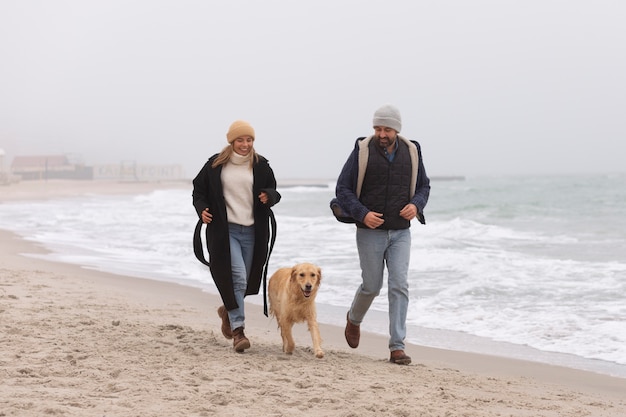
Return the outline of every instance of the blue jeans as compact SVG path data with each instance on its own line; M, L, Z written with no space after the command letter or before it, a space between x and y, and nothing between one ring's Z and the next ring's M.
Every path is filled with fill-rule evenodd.
M356 239L362 273L362 283L357 290L349 312L350 321L356 325L360 325L371 304L382 288L385 263L388 271L389 334L390 332L389 347L390 351L405 349L404 341L406 334L406 320L409 300L408 271L410 256L411 236L410 229L392 230L369 229L357 228Z
M228 314L232 330L241 327L245 327L245 322L244 299L248 283L249 274L251 269L253 259L255 234L254 225L250 226L245 226L229 223L229 234L232 276L234 293L238 308L228 311Z

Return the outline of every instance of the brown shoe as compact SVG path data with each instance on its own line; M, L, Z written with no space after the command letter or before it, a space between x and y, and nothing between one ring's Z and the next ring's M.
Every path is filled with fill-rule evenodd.
M359 344L360 338L360 325L355 325L350 322L349 315L348 311L347 318L347 322L345 330L345 337L348 344L351 348L357 348Z
M403 350L396 350L391 352L390 358L389 362L402 365L407 365L411 363L411 359L408 355L407 356Z
M243 327L239 327L234 329L232 333L233 337L233 345L236 352L241 353L246 349L250 348L250 343L249 339L245 336Z
M221 331L223 335L226 339L232 339L233 337L232 331L230 325L228 313L224 306L223 305L218 308L217 312L222 321L221 327Z

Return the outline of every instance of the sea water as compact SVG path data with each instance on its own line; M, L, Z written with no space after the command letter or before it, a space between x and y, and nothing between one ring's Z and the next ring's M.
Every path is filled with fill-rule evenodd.
M425 226L413 220L407 341L430 346L503 355L583 368L626 378L626 174L611 175L482 177L453 181L432 181ZM197 217L191 203L191 189L158 190L145 195L85 196L37 202L15 202L0 204L0 227L42 244L53 252L45 257L98 270L189 285L217 294L207 267L195 260L191 243ZM323 270L323 282L317 297L319 321L345 326L345 313L360 282L360 271L355 242L355 226L336 222L328 206L336 185L332 182L319 186L278 187L283 200L273 208L278 224L277 238L268 271L300 262L316 262ZM387 335L387 297L386 284L366 317L363 329ZM262 304L262 294L249 298L254 303Z

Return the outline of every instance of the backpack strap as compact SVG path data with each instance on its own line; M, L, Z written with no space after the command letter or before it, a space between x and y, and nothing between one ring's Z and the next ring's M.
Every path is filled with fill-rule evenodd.
M193 245L194 253L197 259L202 263L210 267L210 263L206 260L204 256L202 243L201 236L201 232L203 224L202 220L199 219L195 227L193 238Z
M373 135L366 138L359 138L360 141L358 145L359 146L358 159L358 167L357 184L355 194L359 199L364 179L368 161L369 155L369 144L373 137Z
M269 208L270 234L270 242L266 259L263 270L262 283L263 287L264 315L269 318L268 312L267 291L267 270L269 263L269 261L274 245L276 239L277 225L273 211Z

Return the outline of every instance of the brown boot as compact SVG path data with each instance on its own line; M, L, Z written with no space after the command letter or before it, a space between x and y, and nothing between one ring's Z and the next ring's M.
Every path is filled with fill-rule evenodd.
M403 350L396 350L391 352L390 357L390 362L393 363L403 365L407 365L411 363L411 359L408 355L407 356Z
M347 317L347 322L345 330L345 337L348 344L351 348L357 348L359 344L360 338L360 326L351 323L349 317L349 311Z
M221 331L223 335L226 339L232 339L233 337L232 331L230 325L228 313L224 306L223 305L218 308L217 312L222 321L221 327Z
M243 327L239 327L234 329L232 333L233 337L233 344L235 352L242 353L246 349L250 348L250 343L249 339L245 336Z

